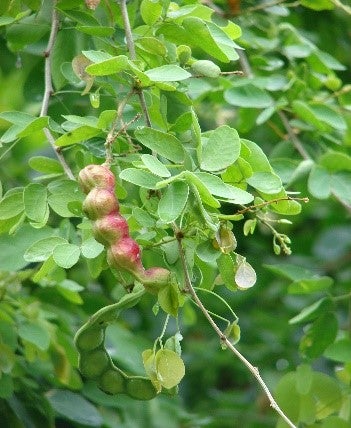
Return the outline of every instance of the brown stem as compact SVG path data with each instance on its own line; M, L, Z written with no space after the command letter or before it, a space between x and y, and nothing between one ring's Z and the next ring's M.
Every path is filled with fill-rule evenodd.
M124 27L127 47L130 55L130 60L137 60L135 46L132 33L128 12L126 4L126 0L117 0L120 4L121 11ZM136 91L139 98L140 103L141 107L147 126L151 128L151 122L146 102L144 94L141 88Z
M292 143L295 148L299 153L303 159L307 160L310 159L310 156L303 146L302 142L299 139L294 132L285 113L283 111L279 110L277 112L285 128Z
M236 214L243 214L249 211L257 210L258 209L271 204L280 202L281 201L293 201L291 200L297 201L301 201L306 203L310 201L307 197L299 198L298 198L287 196L288 197L284 197L278 198L260 203L260 204L248 206L243 209L236 212Z
M188 269L186 262L185 255L181 240L180 234L176 233L178 244L179 253L183 271L185 280L185 290L191 297L206 318L213 329L219 337L221 343L225 345L235 356L239 358L256 379L262 388L269 401L271 406L291 428L297 428L284 413L278 405L260 374L258 368L252 365L233 345L221 330L213 319L210 314L201 301L192 285Z
M45 62L45 70L44 79L45 85L43 99L40 113L40 117L46 116L48 111L49 103L50 98L53 92L52 80L51 75L51 58L52 50L54 46L59 26L59 21L58 14L56 8L56 1L54 1L53 4L52 18L51 29L49 38L48 43L44 52ZM49 143L53 149L66 174L70 179L74 180L75 178L70 168L62 154L59 148L55 145L55 140L51 132L48 128L44 128L44 133Z

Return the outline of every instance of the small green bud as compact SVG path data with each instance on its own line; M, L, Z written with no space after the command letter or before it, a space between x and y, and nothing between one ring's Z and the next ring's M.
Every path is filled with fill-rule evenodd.
M195 62L191 65L191 67L192 71L202 76L206 77L215 78L219 76L221 72L221 70L216 64L211 61L207 60L199 60Z

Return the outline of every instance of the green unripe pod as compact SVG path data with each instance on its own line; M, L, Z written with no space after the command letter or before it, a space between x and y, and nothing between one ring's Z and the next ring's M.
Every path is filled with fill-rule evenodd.
M89 193L92 189L97 187L107 189L113 189L115 185L115 178L113 174L107 167L100 165L96 165L92 164L87 166L82 170L80 172L78 178L79 183L84 193Z
M149 400L153 398L158 394L150 379L134 376L136 377L131 377L127 380L126 389L127 394L131 397L138 400Z
M170 271L164 268L158 267L153 267L142 272L138 278L139 281L142 282L146 289L151 292L156 292L165 286L170 282L171 275Z
M120 393L124 393L126 388L125 383L125 378L118 370L109 369L102 375L99 381L99 388L103 391L108 394L114 395Z
M195 62L191 65L191 67L192 71L202 76L206 77L215 78L219 76L221 72L221 70L216 64L211 61L207 60L199 60Z
M105 245L110 245L120 239L129 235L129 229L127 221L119 214L115 214L108 215L96 220L93 225L93 234L96 240L101 243Z
M105 350L98 350L85 354L81 355L79 367L80 370L83 375L84 376L90 379L98 378L106 369L110 363L110 359Z
M100 346L104 339L104 331L100 328L95 328L87 330L86 330L82 332L78 335L75 343L78 348L82 351L84 352L91 351L96 348Z
M104 189L100 188L93 188L89 193L83 203L83 209L86 214L91 220L95 220L103 217L109 214L118 213L119 205L114 193L113 190Z

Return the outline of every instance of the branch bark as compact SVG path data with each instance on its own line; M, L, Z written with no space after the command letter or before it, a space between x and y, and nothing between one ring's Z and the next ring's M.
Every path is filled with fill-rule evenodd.
M42 104L41 106L40 117L46 116L48 111L49 104L50 98L53 92L52 80L51 75L51 58L52 50L54 46L59 26L59 21L58 14L56 8L56 1L54 1L53 6L51 28L49 39L45 51L44 50L45 64L44 79L45 85ZM55 139L51 132L48 128L44 128L44 133L49 143L54 151L66 174L70 179L74 180L75 178L70 168L62 154L60 150L55 143Z
M210 314L201 301L192 285L188 268L186 262L184 250L182 244L182 238L177 238L179 253L180 257L185 280L185 290L191 297L196 304L220 339L220 342L226 346L247 368L255 378L262 388L269 401L271 406L288 425L292 428L297 428L289 418L285 414L279 406L272 395L268 387L262 378L257 367L253 366L233 345L221 330L213 319Z
M127 47L130 55L130 60L137 60L136 55L135 46L132 33L128 12L126 2L126 0L117 0L120 4L121 11L124 27ZM135 89L138 96L145 121L148 127L151 127L151 122L144 94L142 89Z

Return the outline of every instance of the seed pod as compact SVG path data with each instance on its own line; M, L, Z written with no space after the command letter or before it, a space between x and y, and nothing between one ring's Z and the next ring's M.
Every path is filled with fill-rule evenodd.
M140 248L136 241L129 237L124 237L117 242L112 244L107 253L107 257L109 265L114 268L121 268L126 270L136 275L141 275L144 271L140 256Z
M104 372L108 365L110 361L109 357L105 350L98 350L87 354L81 355L79 367L80 370L84 377L91 379L95 378L99 376Z
M129 229L127 221L119 214L114 213L106 216L102 218L96 220L93 225L93 233L96 240L101 243L105 245L110 245L120 239L129 235Z
M98 5L99 5L100 1L101 0L85 0L86 6L90 9L95 10Z
M221 72L221 70L216 64L211 61L207 60L198 60L191 65L192 70L196 73L201 75L205 77L208 77L215 78L219 76Z
M90 351L98 347L103 342L104 338L104 332L101 328L97 327L99 328L90 329L82 332L78 337L77 342L76 340L76 345L80 350L85 352Z
M101 377L99 383L99 388L103 391L108 394L114 395L116 394L125 392L125 379L121 373L115 369L108 369Z
M119 209L119 205L117 199L114 194L115 191L101 188L93 188L89 193L83 203L83 209L86 214L91 220L95 220L103 217L109 214L118 213Z
M145 287L151 292L160 290L163 287L170 283L171 274L170 271L164 268L158 267L154 267L144 271L140 276L139 281L142 282Z
M150 379L134 376L136 377L130 377L127 383L127 394L133 398L139 400L149 400L153 398L158 394Z
M96 165L92 164L87 166L82 170L80 171L78 179L80 185L84 193L89 193L92 189L97 187L107 189L113 189L115 185L115 178L113 174L107 167L100 165Z

